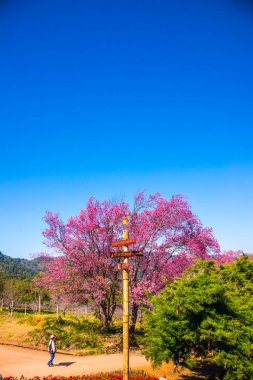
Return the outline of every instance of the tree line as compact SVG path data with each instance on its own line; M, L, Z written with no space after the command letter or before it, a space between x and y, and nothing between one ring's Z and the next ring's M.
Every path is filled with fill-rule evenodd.
M5 277L18 276L31 277L36 275L43 267L43 261L40 257L29 260L25 259L17 258L13 258L4 254L0 251L0 272L1 278Z

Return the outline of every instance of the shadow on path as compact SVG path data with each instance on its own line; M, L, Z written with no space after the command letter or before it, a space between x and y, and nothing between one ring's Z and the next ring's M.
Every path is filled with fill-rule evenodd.
M54 364L54 366L63 366L67 367L77 362L60 362L62 363Z
M181 375L179 379L180 380L215 380L222 379L222 375L221 371L217 366L210 364L203 364L193 368L192 372L194 373L190 375Z

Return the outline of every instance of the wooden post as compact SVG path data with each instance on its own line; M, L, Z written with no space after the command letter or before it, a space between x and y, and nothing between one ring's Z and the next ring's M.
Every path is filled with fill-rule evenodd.
M127 269L123 269L123 324L123 380L129 380L129 273ZM125 229L123 233L123 240L127 239L129 238L129 234L127 229ZM123 251L128 251L128 247L127 246L123 246ZM124 258L124 263L128 263L128 258Z
M111 252L111 257L124 257L124 263L118 263L118 269L122 271L123 287L123 380L129 380L129 265L128 258L134 256L142 256L144 252L138 251L128 251L128 246L136 243L135 239L129 239L129 233L127 227L126 227L123 232L122 240L117 241L113 241L111 245L115 248L119 247L123 247L123 251ZM127 225L128 220L129 216L126 216L123 220L123 225Z

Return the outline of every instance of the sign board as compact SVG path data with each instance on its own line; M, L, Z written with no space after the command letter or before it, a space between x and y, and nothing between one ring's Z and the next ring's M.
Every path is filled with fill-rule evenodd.
M143 252L141 251L132 251L132 255L133 254L137 256L143 256Z
M118 247L131 245L136 243L136 240L134 239L126 239L124 240L116 241L112 242L112 247Z
M111 252L111 257L115 258L118 257L123 257L125 258L134 256L133 255L133 253L131 252L127 252L122 251L118 252Z
M130 266L129 263L120 263L122 264L118 264L118 266L117 266L119 270L124 270L129 269Z

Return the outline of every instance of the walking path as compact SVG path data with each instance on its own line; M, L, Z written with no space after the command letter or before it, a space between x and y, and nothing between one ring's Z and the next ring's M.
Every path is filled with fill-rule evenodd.
M81 375L102 372L108 372L122 369L122 354L100 355L88 356L84 357L61 354L56 354L53 367L47 367L47 361L49 360L49 356L48 352L23 348L10 346L4 346L0 345L0 373L3 377L10 376L15 376L19 377L22 375L26 377L32 377L37 376L41 377L51 375L60 375L64 376L73 375ZM134 355L130 355L130 369L140 369L143 367L147 367L148 363L146 359L141 355L132 354Z

